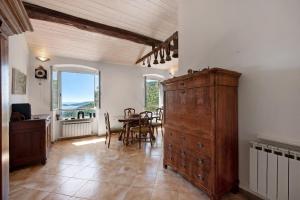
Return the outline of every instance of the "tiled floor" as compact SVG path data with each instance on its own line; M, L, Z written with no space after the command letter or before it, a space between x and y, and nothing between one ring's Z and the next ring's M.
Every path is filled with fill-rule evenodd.
M169 169L167 170L163 169L162 158L162 138L159 136L152 148L147 144L140 150L137 145L131 145L126 147L114 137L109 150L104 143L104 138L94 137L62 141L55 143L52 147L49 158L45 166L36 166L16 171L10 174L10 200L76 200L84 199L107 200L205 200L209 198L206 195ZM247 199L239 195L235 195L229 194L224 199L240 200Z

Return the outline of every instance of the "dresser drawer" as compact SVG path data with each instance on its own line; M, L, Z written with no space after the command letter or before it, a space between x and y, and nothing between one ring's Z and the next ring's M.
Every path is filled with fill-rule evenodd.
M194 154L194 157L198 155L202 155L211 156L212 154L212 141L209 139L204 138L192 135L190 135L185 139L187 140L185 146L186 144L186 148L190 149Z
M194 183L199 186L209 189L211 178L211 170L212 172L211 160L207 157L200 157L198 156L197 158L193 158L192 163L191 177L192 177Z
M164 148L164 163L171 166L175 169L176 169L177 165L178 156L176 155L178 154L176 149L174 145L170 143L165 143Z
M193 154L191 161L193 164L194 168L199 170L210 171L211 167L212 167L211 165L212 161L211 163L211 158L207 156L200 155L196 155L194 156Z
M187 149L185 149L182 148L178 150L177 155L177 161L178 171L188 179L191 179L192 169L193 164L191 154Z
M210 190L211 174L209 171L198 169L200 168L194 166L192 167L192 171L191 178L194 184L206 190Z

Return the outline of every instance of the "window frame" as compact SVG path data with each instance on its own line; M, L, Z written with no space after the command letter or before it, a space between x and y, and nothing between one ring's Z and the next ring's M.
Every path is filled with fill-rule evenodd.
M50 81L50 92L51 100L50 105L51 111L62 111L67 109L62 109L62 90L61 92L62 84L62 78L61 73L64 72L76 73L89 74L94 74L96 78L96 76L98 76L98 80L99 90L98 88L99 94L98 105L97 105L95 97L95 94L94 97L95 107L91 109L100 109L101 107L101 71L95 69L95 72L91 70L92 71L80 69L77 70L73 69L54 69L54 67L52 66L50 66L51 75L49 76L51 77ZM57 73L58 86L57 93L58 103L57 108L53 108L53 71L56 71ZM96 79L94 79L94 94L96 91L95 85L96 83Z
M158 82L158 99L159 97L158 101L158 105L157 108L161 107L161 97L162 99L161 89L162 85L161 84L161 79L153 77L154 76L144 76L144 107L145 111L147 108L147 80L153 80Z

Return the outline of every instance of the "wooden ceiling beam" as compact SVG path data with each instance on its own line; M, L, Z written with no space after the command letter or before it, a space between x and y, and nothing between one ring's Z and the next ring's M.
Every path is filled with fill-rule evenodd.
M28 14L29 18L34 19L57 23L61 24L75 27L79 29L87 31L106 35L114 37L131 41L137 43L152 46L160 44L162 41L153 38L137 33L122 29L115 27L110 26L92 21L67 14L33 4L25 2L23 2L25 8Z

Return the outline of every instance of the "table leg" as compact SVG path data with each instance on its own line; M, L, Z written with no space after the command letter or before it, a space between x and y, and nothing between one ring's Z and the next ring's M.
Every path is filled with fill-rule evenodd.
M129 143L130 130L129 129L130 125L129 127L129 123L126 123L126 145L130 144Z
M126 132L126 124L123 123L122 129L123 128L118 139L120 140L118 141L122 141L122 138L126 136L124 135L127 133L124 133L124 129Z
M154 129L155 128L151 127L150 132L150 136L152 140L156 140L155 136L154 135Z
M123 130L120 134L119 138L118 139L120 142L122 140L123 132Z

